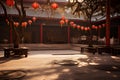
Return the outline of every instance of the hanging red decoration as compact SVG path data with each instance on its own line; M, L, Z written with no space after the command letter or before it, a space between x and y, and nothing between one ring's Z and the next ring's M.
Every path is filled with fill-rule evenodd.
M14 0L6 0L6 5L11 7L14 6L15 3Z
M105 27L105 24L102 24L103 27Z
M27 22L22 22L22 27L26 27L27 26Z
M32 24L32 20L28 20L28 24L31 25Z
M74 28L76 28L77 25L75 23L71 26Z
M85 27L81 26L81 30L84 30L84 28Z
M51 8L55 10L58 8L58 4L54 2L54 3L51 4Z
M65 23L64 20L60 20L61 28L64 23Z
M87 31L88 31L88 27L85 27L84 30Z
M19 26L19 23L18 22L14 22L14 26L17 27Z
M92 25L92 27L94 30L96 26L94 25Z
M36 21L36 17L34 17L31 19L35 22Z
M95 27L96 31L98 28L96 25Z
M72 20L70 23L71 27L74 23Z
M102 27L100 24L99 26L100 30Z
M68 19L65 19L66 24L68 24Z
M9 22L7 18L6 21L7 22Z
M6 21L8 25L9 23L8 19L7 18Z
M77 25L77 28L80 29L80 25Z
M32 4L32 6L34 9L38 9L40 7L39 3L35 2Z
M90 27L86 27L88 28L89 31L90 29Z

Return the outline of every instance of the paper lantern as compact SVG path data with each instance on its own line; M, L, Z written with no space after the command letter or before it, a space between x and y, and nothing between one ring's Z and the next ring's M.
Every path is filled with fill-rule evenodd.
M80 29L80 25L77 25L77 28Z
M31 25L32 24L32 20L28 20L28 24Z
M89 31L90 29L90 27L86 27L88 28Z
M99 26L100 30L102 27L100 24Z
M65 19L66 24L68 24L68 19Z
M98 28L96 25L95 27L96 31Z
M75 24L73 24L72 27L74 28L78 25Z
M51 4L51 8L55 10L58 8L58 4L54 2L54 3Z
M27 22L22 22L22 27L26 27L27 26Z
M92 27L94 30L96 26L94 25L92 25Z
M87 31L88 31L88 27L85 27L84 30Z
M81 30L84 30L84 28L85 27L81 26Z
M32 4L32 6L34 9L38 9L40 7L39 3L35 2Z
M36 17L34 17L31 19L35 22L36 21Z
M64 23L65 23L64 20L60 20L60 22L61 28Z
M14 6L15 3L14 0L6 0L6 5L11 7Z
M19 26L19 23L18 22L14 22L14 26L17 27Z
M7 18L6 21L8 25L9 23L8 19Z
M103 24L101 25L104 27L107 25Z
M70 23L71 27L74 23L72 20Z

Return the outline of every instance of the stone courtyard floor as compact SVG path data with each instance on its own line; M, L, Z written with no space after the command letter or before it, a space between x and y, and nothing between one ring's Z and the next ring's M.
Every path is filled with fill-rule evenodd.
M9 58L4 58L3 55L3 51L0 51L0 80L120 80L120 56L111 56L107 54L100 55L96 54L94 55L90 53L86 52L85 51L82 55L79 51L71 50L43 50L39 51L29 51L29 54L27 58L26 58L23 56L13 56Z

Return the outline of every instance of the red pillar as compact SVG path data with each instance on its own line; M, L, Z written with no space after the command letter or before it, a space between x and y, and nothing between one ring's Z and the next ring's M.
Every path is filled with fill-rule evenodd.
M68 43L70 43L70 27L68 25Z
M40 43L43 43L43 27L41 23L40 26Z
M110 0L107 0L106 5L106 46L109 46L110 44Z

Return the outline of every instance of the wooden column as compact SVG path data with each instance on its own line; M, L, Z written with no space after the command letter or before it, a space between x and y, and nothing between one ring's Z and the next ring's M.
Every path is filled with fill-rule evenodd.
M68 43L70 43L70 27L68 25Z
M40 24L40 43L43 43L43 26L44 25Z
M110 46L110 0L107 0L106 5L106 46Z

